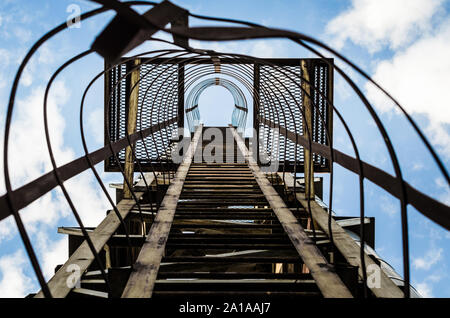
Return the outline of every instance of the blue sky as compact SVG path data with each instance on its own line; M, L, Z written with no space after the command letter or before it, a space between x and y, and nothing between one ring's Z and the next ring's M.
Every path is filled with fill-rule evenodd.
M283 1L175 1L175 3L188 9L193 13L247 20L269 26L293 30L313 36L334 47L370 74L402 102L432 142L447 168L450 160L450 93L448 89L450 81L450 1L437 0ZM39 50L26 70L19 89L12 133L11 154L14 187L19 186L50 170L42 126L42 99L44 86L55 69L64 61L89 47L96 35L112 17L112 12L82 22L80 28L71 29L55 37ZM12 80L20 61L34 42L44 33L68 18L68 5L77 4L83 12L97 7L90 2L73 0L19 1L3 0L0 5L0 123L3 127L7 100ZM358 75L345 68L374 105L385 124L397 150L406 180L415 187L431 196L449 204L450 190L412 129L391 105ZM79 103L84 87L103 67L103 59L93 54L59 76L50 96L50 124L58 165L82 155L78 123ZM412 283L426 297L450 297L450 281L448 265L450 261L450 234L424 217L412 208L408 208ZM58 226L76 225L59 190L55 190L22 211L26 226L32 238L46 277L50 278L54 267L67 259L67 241L55 232ZM0 221L0 297L19 297L35 291L38 287L12 218ZM335 103L350 125L365 161L393 173L384 144L369 115L342 79L336 76L335 87ZM367 180L365 186L367 215L376 217L376 249L398 272L402 273L399 202ZM94 226L104 217L108 205L90 173L83 173L66 184L86 224ZM312 57L309 53L286 40L259 40L243 42L209 43L190 42L194 46L266 57ZM359 215L357 177L336 166L334 209L338 215ZM90 151L102 146L103 108L103 86L100 80L87 97L85 122ZM227 125L231 118L231 113L224 115L215 109L231 109L232 97L226 90L213 87L204 92L199 102L205 125ZM335 120L334 141L337 149L353 155L348 139L339 123ZM103 165L96 167L106 183L121 181L119 175L103 173ZM135 52L155 47L146 43ZM28 138L21 137L20 130L29 131ZM193 19L191 25L204 23Z

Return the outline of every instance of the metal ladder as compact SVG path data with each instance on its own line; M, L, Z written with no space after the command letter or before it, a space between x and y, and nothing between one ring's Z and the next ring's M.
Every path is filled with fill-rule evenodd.
M267 197L268 188L276 189L269 196L273 206L274 196L281 200L284 192L283 185L264 185L264 192L256 177L268 179L261 176L247 160L243 163L236 162L239 157L245 157L241 150L246 149L242 139L235 134L235 141L233 145L233 162L230 162L230 152L223 146L223 158L228 163L190 163L184 179L168 234L163 247L164 249L151 290L151 298L186 296L223 296L230 295L284 297L348 297L352 296L331 265L322 273L316 272L312 274L303 258L311 256L299 248L298 237L286 230L286 216L282 223L279 215L280 211L295 219L295 226L300 226L308 245L314 245L313 251L327 264L325 256L330 249L330 242L325 233L317 229L314 234L308 228L308 214L303 207L296 207L297 202L286 202L282 212L278 203L276 214ZM97 271L89 270L81 278L81 288L74 288L68 296L75 297L120 297L130 278L130 274L137 271L129 266L117 267L113 266L107 270L113 293L108 295L105 285ZM337 286L336 290L330 292L317 284L318 278L323 282L327 277L331 277L330 288ZM130 224L142 216L134 209L125 220ZM132 241L137 249L145 243L142 236L135 234ZM119 241L120 234L114 234L109 241ZM145 211L148 217L147 222L151 223L154 216ZM146 265L139 263L142 268Z

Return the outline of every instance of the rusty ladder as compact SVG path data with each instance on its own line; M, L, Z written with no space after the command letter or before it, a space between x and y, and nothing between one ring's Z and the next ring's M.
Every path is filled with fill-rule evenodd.
M196 150L205 148L199 137L203 132L202 126L196 132L190 146L190 152L186 155L166 193L156 217L146 212L146 222L152 227L147 230L145 242L139 232L131 235L135 250L135 260L133 268L112 259L107 269L112 291L109 295L98 271L91 266L81 278L81 286L70 291L69 297L150 297L154 298L180 296L224 296L229 295L285 297L352 297L351 286L357 279L357 274L352 276L353 283L349 282L348 275L339 275L337 269L329 263L330 242L326 234L318 229L314 233L308 227L309 217L304 207L297 208L290 202L283 201L284 187L279 180L273 184L267 175L262 173L250 154L242 138L233 127L221 128L226 133L232 133L234 143L224 143L222 150L224 163L192 162ZM126 254L125 237L117 231L107 243L110 255ZM139 220L139 214L134 207L125 219L130 225Z

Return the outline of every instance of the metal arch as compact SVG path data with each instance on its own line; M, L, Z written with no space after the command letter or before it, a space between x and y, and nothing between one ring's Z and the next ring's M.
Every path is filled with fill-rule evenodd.
M187 116L189 129L192 133L200 121L200 112L198 108L198 104L199 98L203 91L212 86L221 86L227 89L232 95L235 103L235 107L232 114L232 125L244 131L245 128L248 110L247 101L241 89L233 82L227 79L219 77L206 79L196 84L190 91L187 97L185 107L185 114L192 112L192 116Z

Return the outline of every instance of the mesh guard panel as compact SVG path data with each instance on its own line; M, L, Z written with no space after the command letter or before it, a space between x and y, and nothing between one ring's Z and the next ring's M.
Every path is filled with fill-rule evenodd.
M144 62L140 68L140 75L138 100L137 131L156 125L177 117L178 107L178 64L153 64ZM110 72L105 86L109 89L111 100L108 111L104 110L110 127L106 127L112 142L126 137L127 107L131 89L130 84L130 75L125 76L127 72L132 71L132 65L129 63L116 66ZM151 171L151 165L159 162L167 157L167 151L178 128L178 123L174 122L166 127L163 127L143 140L139 140L135 146L135 156L144 171ZM118 164L112 155L105 163L105 171L119 171ZM119 162L123 166L125 158L125 148L118 153ZM105 100L105 107L108 107L108 100Z

